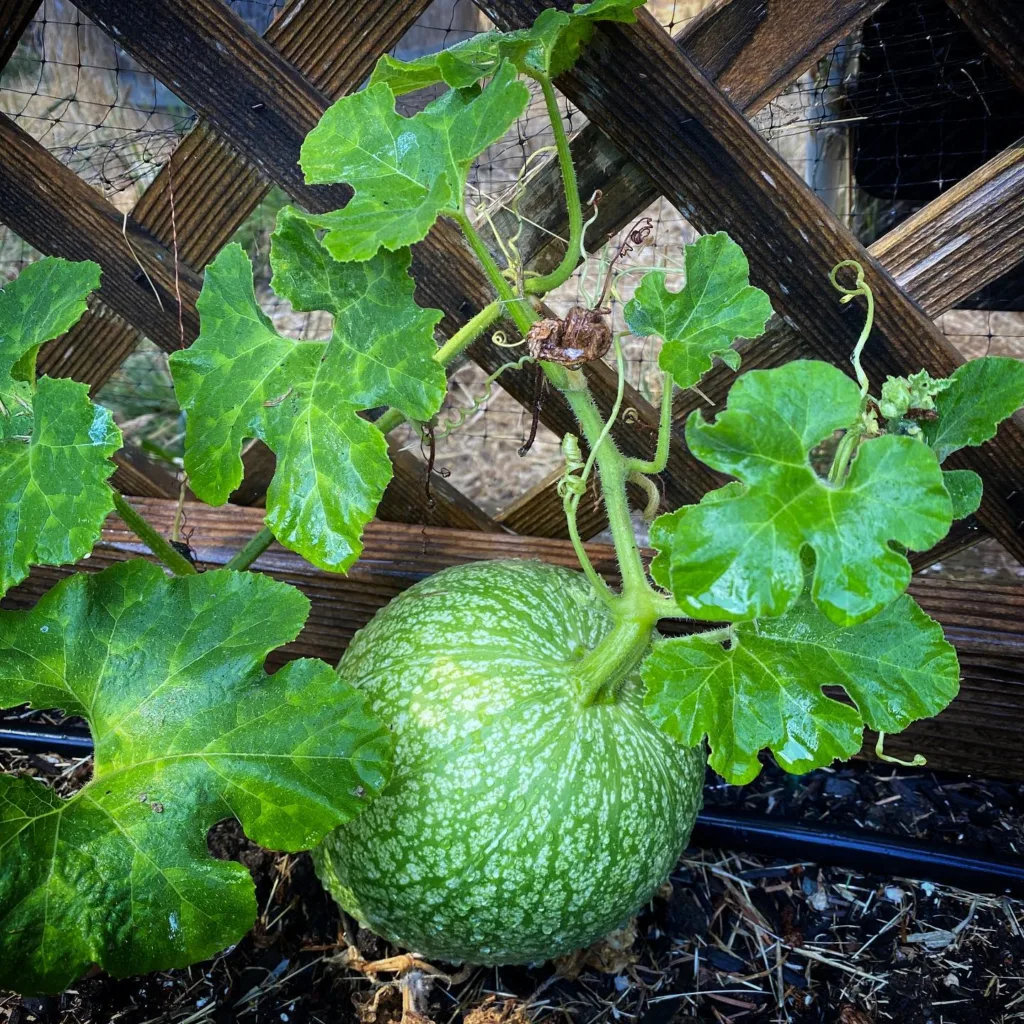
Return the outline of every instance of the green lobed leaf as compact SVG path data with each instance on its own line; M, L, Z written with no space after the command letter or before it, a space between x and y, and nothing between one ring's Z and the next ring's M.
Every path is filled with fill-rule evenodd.
M439 410L445 391L445 372L432 358L436 350L433 330L443 314L414 304L409 251L381 252L364 263L337 263L318 242L313 227L296 211L282 210L272 242L273 286L299 310L325 309L335 316L330 342L302 342L280 336L256 304L250 260L238 245L227 246L208 268L199 302L202 334L188 350L172 354L170 362L177 398L187 414L185 464L194 493L209 504L222 505L242 480L241 447L247 438L261 438L277 454L277 468L267 493L267 522L279 541L321 568L344 572L360 554L362 529L373 516L392 474L385 437L359 411L392 404L414 419L427 420Z
M950 386L935 397L935 408L939 418L920 424L926 438L942 463L951 453L967 446L978 446L995 436L999 423L1024 406L1024 361L1009 357L990 356L971 360L958 368L952 376Z
M379 59L369 84L385 84L398 96L442 82L456 89L466 88L493 74L504 60L511 62L519 73L535 76L554 77L572 68L592 34L594 25L599 21L632 22L636 21L635 8L643 5L644 0L596 0L587 4L576 4L571 14L550 8L543 11L530 28L505 33L496 31L478 34L445 50L409 61L402 61L385 54Z
M749 264L741 248L724 231L702 237L685 248L686 285L677 293L666 288L663 272L649 272L642 279L634 296L624 307L624 317L633 334L640 336L658 335L664 340L658 364L681 388L692 387L712 366L717 355L732 369L739 369L740 356L731 346L737 338L755 338L761 335L772 312L770 301L765 293L749 284Z
M745 373L731 389L726 410L710 425L695 411L686 422L686 439L693 454L714 469L737 478L744 486L657 519L651 538L664 555L658 566L659 582L667 583L681 606L697 619L738 621L781 615L800 597L805 579L800 557L806 546L816 555L811 594L816 604L838 625L849 626L869 618L904 591L912 573L906 558L889 544L894 541L912 550L926 550L943 538L951 523L951 505L934 452L916 439L890 435L863 441L842 484L834 486L815 474L808 457L809 450L859 419L861 399L857 385L837 368L821 362L795 361L777 369Z
M347 182L356 193L344 208L325 214L307 216L311 225L327 231L322 242L337 260L368 260L382 248L395 251L422 240L441 213L461 210L470 165L489 145L501 138L526 108L530 96L511 63L503 63L484 90L450 90L413 117L402 117L395 111L395 96L384 82L342 98L329 108L304 141L299 159L308 184Z
M870 620L851 628L840 628L828 620L806 594L783 616L735 627L730 648L698 635L658 641L642 667L648 713L669 734L687 746L708 738L711 749L710 765L730 783L745 784L760 774L759 751L769 747L784 770L799 774L853 755L861 747L864 724L890 734L901 730L914 721L939 713L958 692L959 667L954 649L944 640L941 628L906 594ZM824 695L823 686L841 686L852 700L854 707Z
M108 410L89 402L87 385L68 380L43 377L38 383L33 403L31 440L0 438L0 595L25 578L31 565L64 565L89 555L113 506L113 493L106 482L116 468L109 458L121 447L121 435Z
M99 286L100 266L90 261L76 263L53 257L45 257L27 266L0 294L0 420L5 418L4 407L12 414L29 406L35 378L36 355L42 344L61 335L73 326L85 311L87 296ZM0 437L13 433L0 423Z
M983 494L983 482L981 477L975 472L971 470L948 470L943 472L943 481L951 500L953 521L963 519L977 511L980 506Z
M34 779L0 775L0 986L27 993L60 991L94 962L118 977L186 965L210 956L241 937L255 919L254 886L245 866L210 857L206 831L220 819L236 815L251 838L264 846L291 851L308 848L355 813L388 781L391 736L369 713L364 698L322 662L298 659L268 678L261 666L268 652L299 634L310 604L296 589L258 574L215 571L196 576L168 578L158 566L136 559L95 575L77 574L52 589L30 612L0 612L0 707L24 702L88 717L95 744L95 771L89 784L67 801Z

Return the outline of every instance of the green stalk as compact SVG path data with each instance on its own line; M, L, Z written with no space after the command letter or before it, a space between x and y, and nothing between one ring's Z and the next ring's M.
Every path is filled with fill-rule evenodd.
M670 449L674 383L672 376L667 373L663 373L663 391L656 451L653 460L628 459L627 464L630 471L649 475L662 473L666 468Z
M635 669L651 644L654 619L646 618L622 617L611 632L577 664L574 674L576 679L580 703L584 706L613 702L621 685Z
M548 274L532 278L525 282L525 290L531 294L543 294L558 287L570 278L581 260L584 228L583 213L578 190L578 184L567 137L554 90L550 81L546 76L538 76L537 80L541 86L554 136L566 201L569 224L569 236L567 249L559 265Z
M446 366L500 317L502 306L501 301L496 301L487 305L449 338L442 346L438 348L433 357L434 361Z
M458 212L450 215L455 219L500 298L507 307L509 315L524 338L537 318L529 304L522 298L517 296L509 283L502 274L486 245L465 213Z
M136 534L165 566L177 575L189 575L196 574L197 570L187 558L179 552L117 491L113 489L113 497L115 510L132 532Z
M234 554L224 566L225 569L240 571L248 569L257 558L268 549L275 539L269 527L264 527L246 543L244 547Z

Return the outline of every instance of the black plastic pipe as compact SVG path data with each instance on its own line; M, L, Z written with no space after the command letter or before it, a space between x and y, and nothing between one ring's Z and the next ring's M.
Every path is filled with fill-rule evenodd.
M770 858L846 867L871 875L904 877L950 885L971 891L1024 896L1024 861L990 856L964 848L939 846L912 839L795 823L758 816L705 809L698 817L691 839L691 845L704 848L719 848L747 852ZM92 740L88 730L21 724L16 727L0 721L0 747L20 749L29 752L52 752L78 758L92 752Z
M0 748L12 748L34 753L46 752L55 753L71 757L83 757L93 752L93 744L91 736L87 729L79 728L49 726L26 722L16 724L10 720L0 721Z
M708 810L699 815L690 842L695 846L739 850L767 857L852 868L865 874L902 877L954 886L969 891L1024 896L1024 859L1015 860L987 855L966 847L940 846L914 839L789 822L757 816Z

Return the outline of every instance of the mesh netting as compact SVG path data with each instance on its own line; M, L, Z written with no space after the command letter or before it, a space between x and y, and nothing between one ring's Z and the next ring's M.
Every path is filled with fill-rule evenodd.
M1024 134L1021 105L1004 76L941 0L894 0L752 120L756 129L864 242L871 242ZM130 211L197 118L191 110L64 0L47 0L0 78L0 108L123 212ZM515 456L530 430L530 413L497 385L485 397L483 372L471 362L454 368L448 408L441 417L435 464L450 474L450 482L490 513L497 513L561 465L557 437L542 428L528 457ZM128 439L173 468L181 454L183 427L173 396L164 353L146 341L99 390L99 399L112 408ZM938 322L967 356L990 352L1024 356L1024 277L1013 272ZM526 163L553 144L543 102L538 95L512 132L483 156L470 180L470 208L491 208L513 189ZM287 198L275 189L236 232L257 266L257 292L281 332L300 337L323 337L331 328L327 315L297 314L275 300L269 289L268 247L275 216ZM490 26L469 0L435 0L393 52L406 59L443 48ZM654 224L649 244L631 256L631 266L680 266L683 245L696 237L692 228L666 201L659 201L643 212ZM655 340L624 338L629 382L652 403L660 398ZM648 8L674 36L705 6L704 0L650 0ZM39 254L9 231L0 227L0 275L8 279ZM283 5L273 0L226 0L258 32L264 31ZM548 300L559 313L594 292L595 270L582 285L579 274ZM639 276L625 273L617 281L612 309L616 330L624 330L620 309ZM585 125L584 116L562 101L571 132ZM404 114L420 108L430 96L412 94L401 101ZM466 415L460 427L446 434L444 425L461 408ZM408 434L401 442L418 451L420 439Z

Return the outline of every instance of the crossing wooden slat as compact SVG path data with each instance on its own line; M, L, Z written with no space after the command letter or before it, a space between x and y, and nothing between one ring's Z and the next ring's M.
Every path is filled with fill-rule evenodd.
M863 318L850 307L841 307L826 282L829 269L841 259L860 260L876 296L876 327L865 354L865 366L876 381L888 373L910 372L923 366L936 375L948 375L963 361L956 350L822 202L806 186L649 16L642 12L635 26L601 26L575 69L558 83L572 100L623 149L632 153L679 211L701 230L726 229L743 247L751 262L755 281L769 292L776 310L824 357L841 363L852 349ZM960 460L978 469L989 484L978 518L1016 556L1024 560L1023 514L1010 504L1024 479L1024 430L1011 421L987 449L971 451ZM547 6L538 0L479 0L478 4L502 27L517 28L529 23ZM640 68L648 79L637 79Z
M178 148L134 208L132 217L170 248L176 241L180 261L199 269L209 262L265 197L274 183L205 121L200 121ZM392 47L428 5L429 0L293 0L267 30L263 38L302 73L312 85L332 98L358 87L381 52ZM139 335L126 327L91 344L89 338L100 327L88 315L59 343L48 347L41 356L40 368L59 367L61 374L99 386L136 346ZM85 355L100 347L102 358Z
M924 753L931 768L982 773L991 777L1024 778L1024 749L1019 741L1019 723L1024 710L1024 593L1018 586L927 577L914 579L909 590L925 609L942 624L962 663L961 695L938 718L917 723L906 733L886 738L886 750L903 756ZM320 572L293 553L274 545L255 564L255 568L299 587L311 598L312 608L304 631L272 663L299 656L319 657L335 664L355 632L395 595L446 566L494 558L535 558L570 568L579 568L571 544L561 540L373 522L364 534L364 554L346 575ZM186 517L196 558L209 567L221 565L261 526L260 510L248 508L212 509L199 504L185 504ZM75 568L92 572L145 552L116 516L111 516L93 556ZM4 607L27 607L72 569L39 569L4 598ZM150 521L169 531L176 507L173 501L144 499L134 502ZM614 584L616 565L612 546L592 543L586 546L594 566ZM663 623L665 633L693 628L690 624Z
M182 324L179 328L173 255L129 216L126 220L115 207L6 116L0 114L0 219L40 251L75 260L93 259L104 269L97 296L108 308L128 320L156 342L168 349L180 348L183 329L188 343L198 332L198 318L194 308L201 284L199 277L187 267L179 267L177 288L182 298Z

